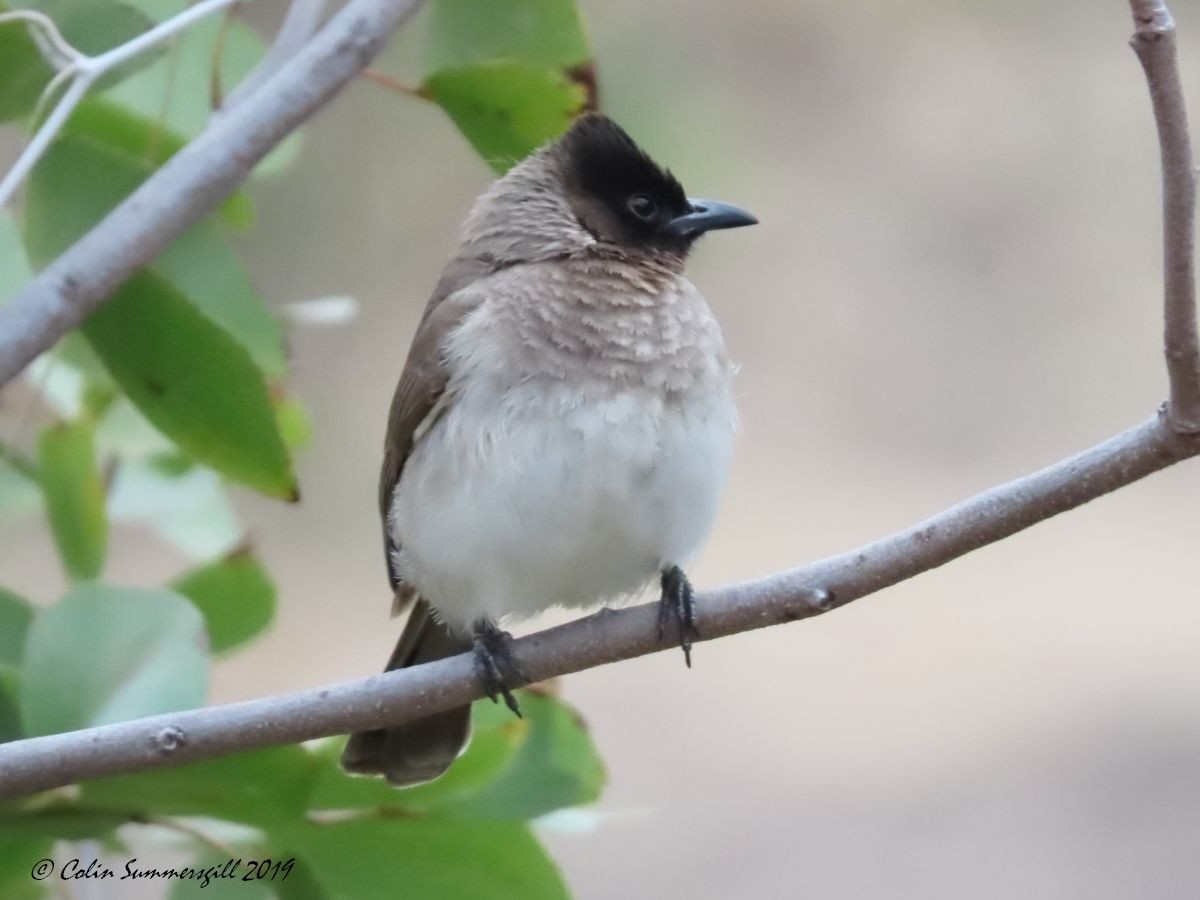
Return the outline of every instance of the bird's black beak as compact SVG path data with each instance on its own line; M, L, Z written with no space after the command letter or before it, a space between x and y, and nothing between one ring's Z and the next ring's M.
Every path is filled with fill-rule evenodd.
M711 230L733 228L756 224L758 220L750 213L734 205L712 200L689 198L689 211L671 220L664 226L663 231L670 236L681 238L691 238Z

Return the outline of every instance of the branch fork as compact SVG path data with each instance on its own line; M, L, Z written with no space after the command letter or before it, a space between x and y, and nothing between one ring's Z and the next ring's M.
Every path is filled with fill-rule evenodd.
M144 52L170 39L201 19L241 0L202 0L178 15L161 23L127 42L96 56L89 56L69 44L51 19L40 12L21 10L0 14L0 25L13 21L25 21L30 25L43 55L57 72L44 91L34 115L36 121L44 104L65 81L69 81L69 87L0 183L0 208L8 204L76 107L95 83L107 73Z

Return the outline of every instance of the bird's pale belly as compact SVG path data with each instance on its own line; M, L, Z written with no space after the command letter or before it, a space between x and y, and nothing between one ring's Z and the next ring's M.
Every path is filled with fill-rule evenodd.
M669 404L653 393L620 393L601 401L586 401L577 395L522 397L509 392L502 398L461 398L438 420L408 460L393 499L393 532L401 549L402 573L452 626L465 630L476 620L527 616L556 605L581 607L639 591L667 564L686 564L707 535L725 479L733 427L733 408L727 396L704 396Z

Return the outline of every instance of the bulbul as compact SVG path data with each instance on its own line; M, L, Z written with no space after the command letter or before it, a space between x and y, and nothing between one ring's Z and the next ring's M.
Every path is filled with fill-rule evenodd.
M673 616L689 663L695 620L692 589L682 569L707 536L725 478L735 423L731 367L719 326L703 297L683 273L690 249L705 231L755 224L755 217L730 204L687 198L679 182L605 115L586 114L558 139L515 166L478 199L420 321L391 405L379 491L387 563L397 611L416 602L386 670L414 665L474 649L478 674L493 701L500 695L517 712L508 684L522 681L499 625L555 607L583 608L633 594L658 579L662 588L659 629ZM436 778L452 763L468 739L469 706L406 724L352 735L341 758L344 768L404 785Z

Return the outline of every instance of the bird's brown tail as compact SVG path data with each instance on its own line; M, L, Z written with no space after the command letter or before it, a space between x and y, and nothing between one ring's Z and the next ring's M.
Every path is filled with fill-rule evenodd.
M402 786L430 780L442 774L460 753L468 738L470 706L463 706L402 725L351 734L342 755L341 764L345 770L358 774L383 775L392 784ZM420 598L413 609L385 671L418 664L462 653L472 648L470 640L456 636L444 625L436 621L427 602Z

